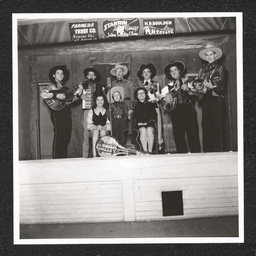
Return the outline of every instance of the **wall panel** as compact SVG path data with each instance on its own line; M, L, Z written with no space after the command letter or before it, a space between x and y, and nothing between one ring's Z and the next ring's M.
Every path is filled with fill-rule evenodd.
M203 154L191 154L135 156L89 159L76 159L29 161L19 161L19 181L20 223L53 223L127 221L154 220L232 215L238 215L238 182L237 153L207 153ZM184 215L163 217L161 191L182 191Z
M209 42L215 43L223 49L224 55L221 61L225 65L228 75L227 85L226 132L226 150L237 150L237 116L236 85L236 36L234 32L230 34L217 34L167 37L167 38L127 40L128 41L90 43L68 46L49 47L27 50L32 58L33 62L31 67L32 73L30 85L27 81L20 79L19 84L20 90L26 92L26 96L31 99L26 102L21 100L19 104L22 113L20 115L23 121L20 124L20 131L25 132L29 121L23 114L29 112L31 125L29 135L29 139L21 141L21 146L20 153L23 159L36 159L38 128L38 113L35 104L37 97L37 82L48 82L48 73L50 68L55 65L62 64L66 64L70 71L70 78L67 85L71 87L75 86L84 80L83 70L87 67L91 67L95 64L100 63L110 63L123 62L129 59L130 63L130 74L129 79L136 83L138 82L137 72L142 64L150 62L154 64L157 70L157 74L163 87L168 81L164 78L163 69L167 63L173 60L178 60L183 61L186 65L188 73L197 73L203 64L198 55L199 51ZM79 101L72 109L72 132L71 141L68 150L69 157L82 157L82 152L83 131L82 122L83 113L81 109L81 104ZM164 135L166 142L166 151L171 152L175 151L172 133L172 128L170 124L170 118L165 114L163 115L164 125ZM31 149L22 152L24 146L30 143ZM41 135L42 138L49 137L45 129ZM21 66L26 69L27 62L20 62ZM48 131L52 129L50 121L44 121L49 123ZM46 114L43 118L49 118Z

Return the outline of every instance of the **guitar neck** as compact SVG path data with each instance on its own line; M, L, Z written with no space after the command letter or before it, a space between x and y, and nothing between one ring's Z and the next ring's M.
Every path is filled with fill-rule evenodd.
M129 126L129 130L128 134L131 135L132 135L133 125L133 113L131 113L130 118Z
M68 86L63 86L61 89L57 90L51 90L50 92L54 94L55 95L62 93L64 93L66 95L71 94L69 93L74 94L79 87L79 85L76 86L70 89Z

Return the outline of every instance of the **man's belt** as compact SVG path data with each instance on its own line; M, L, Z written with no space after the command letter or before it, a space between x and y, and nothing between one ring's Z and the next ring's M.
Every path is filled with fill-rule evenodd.
M122 118L124 116L122 115L114 115L113 118Z

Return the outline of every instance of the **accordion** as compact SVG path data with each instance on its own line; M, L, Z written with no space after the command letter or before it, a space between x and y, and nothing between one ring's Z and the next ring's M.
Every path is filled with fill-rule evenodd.
M92 98L93 96L92 89L85 89L83 92L84 96L85 94L85 98L82 102L82 109L91 109L92 107Z

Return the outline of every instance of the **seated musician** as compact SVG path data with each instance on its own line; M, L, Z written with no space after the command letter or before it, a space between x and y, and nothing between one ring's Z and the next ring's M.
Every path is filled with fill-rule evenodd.
M163 99L164 107L170 114L173 130L173 134L177 153L186 153L190 150L191 153L200 151L200 148L197 130L197 122L195 118L195 111L193 103L193 96L191 91L188 87L187 83L185 83L185 78L181 76L183 76L185 72L185 66L182 62L178 61L173 61L164 68L164 72L169 80L170 78L170 83L165 87L163 88L162 92L168 90L168 94L162 95ZM186 144L185 133L187 136L189 147L188 151Z
M110 97L111 104L111 108L110 106L111 112L111 120L112 134L121 145L123 144L124 140L123 133L126 128L127 130L127 119L128 109L127 105L123 102L124 96L124 88L120 86L117 86L110 89L110 96L108 93L107 98L109 99Z
M147 152L152 152L154 140L155 124L157 120L157 112L156 112L154 104L150 102L148 102L148 97L147 90L144 88L139 88L135 90L134 96L137 102L136 103L134 109L134 117L136 121L136 127L139 131L140 135L140 139L142 146L143 150Z
M108 103L106 98L104 94L103 93L99 93L94 96L93 101L93 107L89 111L87 119L87 129L93 133L92 136L93 136L92 140L93 148L93 157L97 156L96 152L96 148L95 148L97 140L99 139L99 135L101 137L107 134L107 132L111 130L110 122L107 116Z
M54 130L53 128L54 134L52 149L52 158L67 158L67 151L68 145L70 141L71 135L72 122L71 117L71 111L69 106L65 106L62 110L56 111L51 110L51 120L53 124ZM51 84L44 89L41 93L41 97L44 99L50 99L54 97L63 101L66 97L64 93L52 93L51 90L62 90L63 86L68 79L69 74L66 66L61 65L59 66L55 66L50 69L49 73L49 77Z

